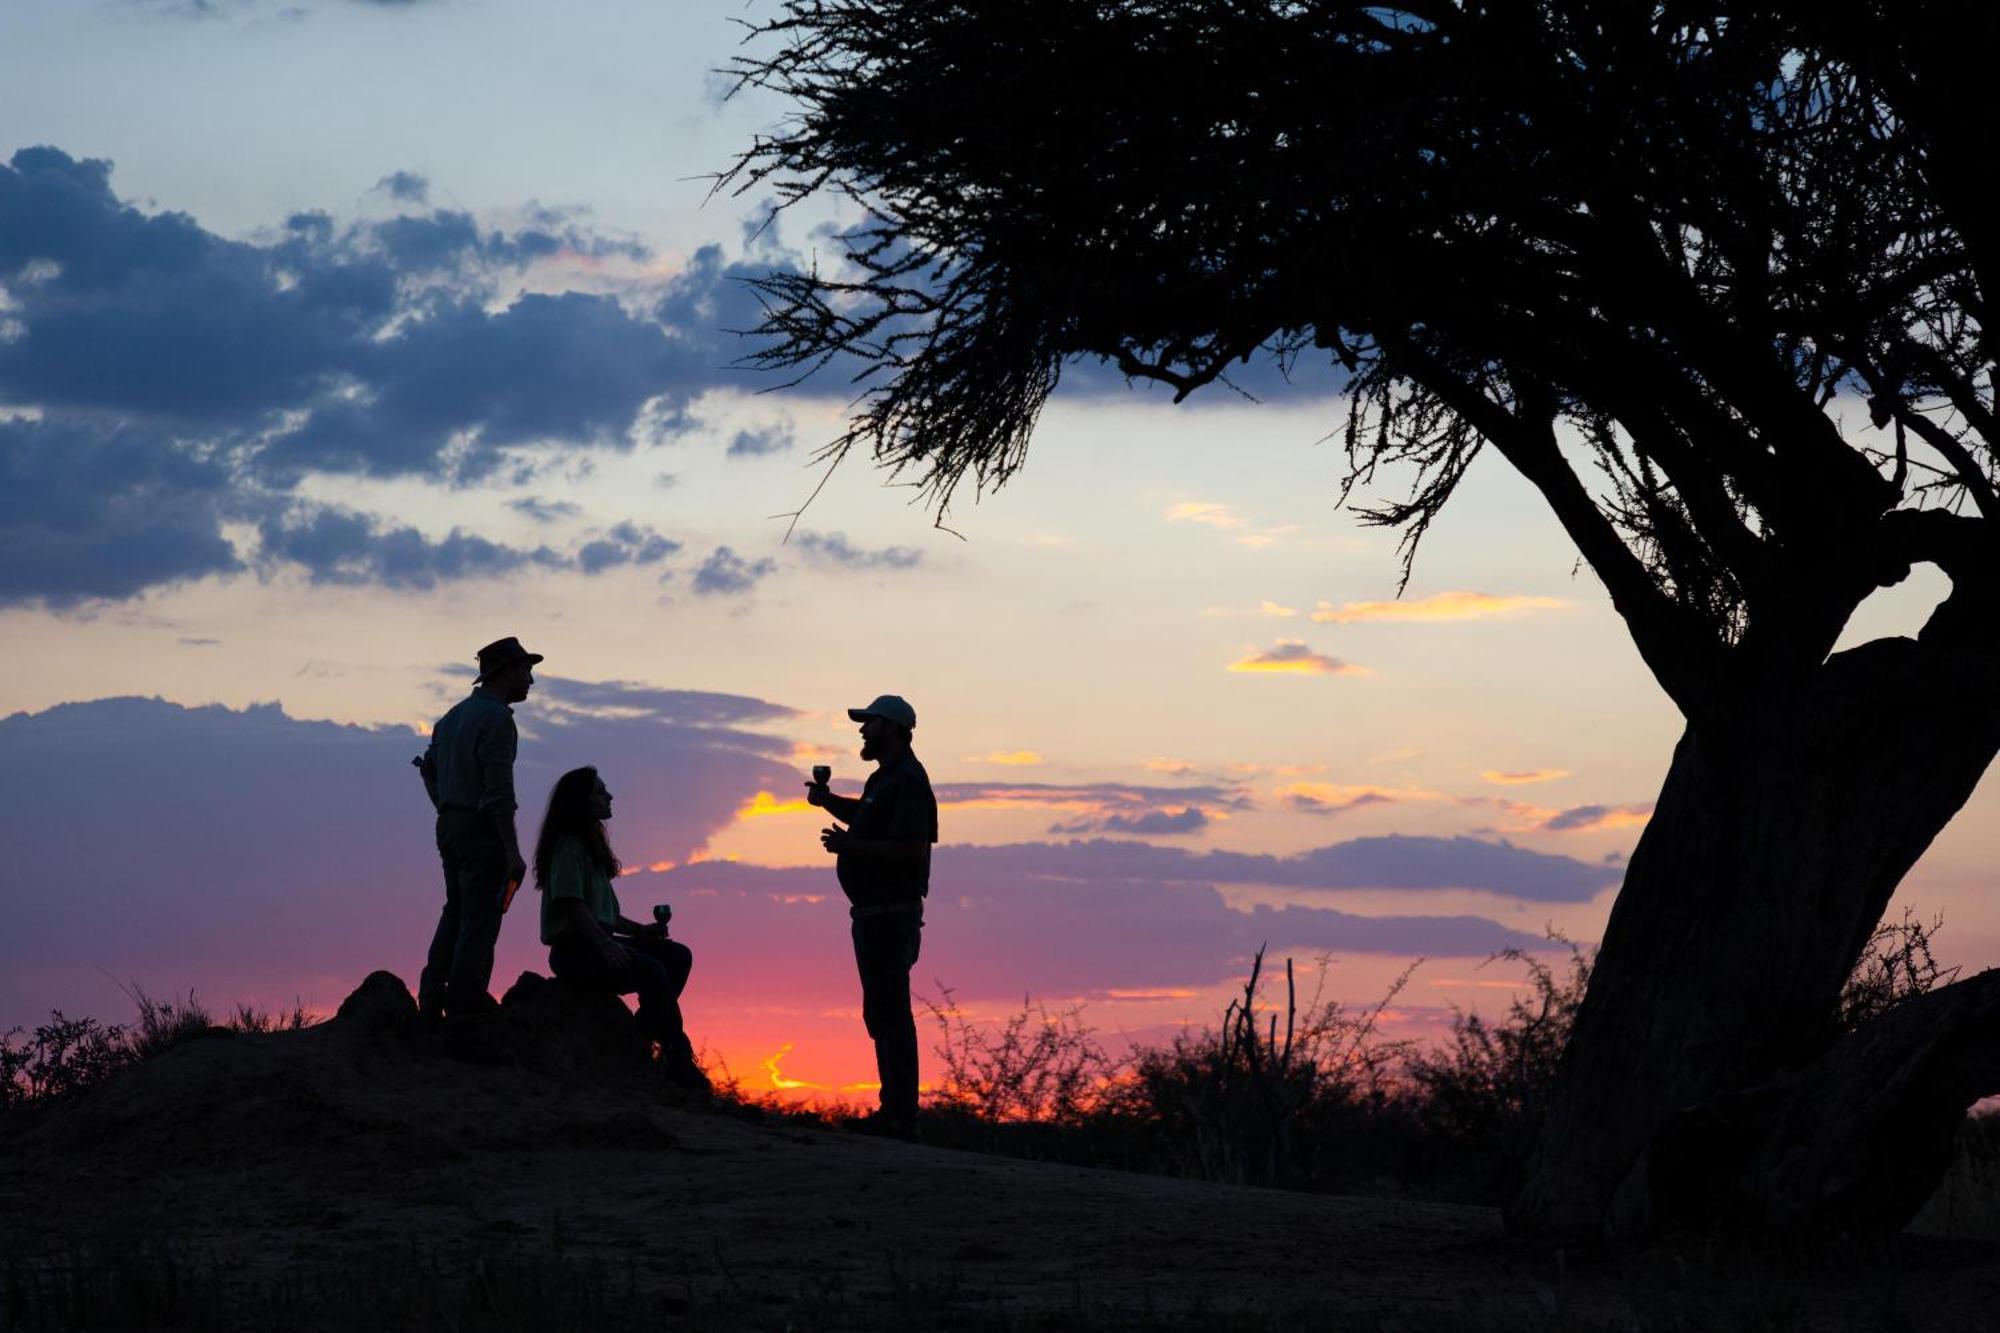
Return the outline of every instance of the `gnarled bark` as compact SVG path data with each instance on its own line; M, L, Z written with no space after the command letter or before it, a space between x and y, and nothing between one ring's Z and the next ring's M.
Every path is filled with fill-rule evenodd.
M1933 1193L1950 1163L1954 1130L1973 1101L2000 1092L2000 970L1990 970L1907 1001L1837 1041L1818 1058L1752 1089L1722 1096L1666 1119L1620 1198L1628 1229L1682 1227L1842 1238L1902 1227Z
M1596 1234L1641 1226L1652 1214L1641 1158L1668 1117L1739 1089L1756 1088L1826 1052L1841 987L1901 878L1966 800L2000 745L1999 674L1990 655L1887 638L1833 656L1796 691L1771 690L1738 709L1734 728L1688 729L1612 913L1524 1188L1508 1209L1511 1225L1540 1233Z

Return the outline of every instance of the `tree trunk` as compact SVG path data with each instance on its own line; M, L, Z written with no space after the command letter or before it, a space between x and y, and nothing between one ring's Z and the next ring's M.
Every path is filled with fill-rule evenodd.
M2000 745L2000 694L1992 655L1942 650L1907 639L1886 639L1832 656L1796 689L1772 689L1756 704L1736 709L1737 726L1685 733L1611 915L1523 1188L1508 1209L1510 1226L1531 1233L1585 1235L1642 1231L1654 1221L1645 1151L1669 1116L1737 1090L1755 1088L1828 1052L1841 987L1902 877L1966 800Z
M1642 1158L1648 1211L1655 1226L1766 1233L1778 1231L1836 1240L1860 1238L1905 1224L1934 1192L1950 1163L1955 1131L1970 1103L2000 1087L2000 970L1992 970L1907 1001L1840 1039L1817 1060L1744 1092L1728 1093L1666 1119Z

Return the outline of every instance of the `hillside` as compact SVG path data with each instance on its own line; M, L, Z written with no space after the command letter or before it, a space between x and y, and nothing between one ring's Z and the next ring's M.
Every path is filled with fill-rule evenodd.
M121 1311L152 1311L153 1326L444 1327L849 1327L1352 1326L1366 1328L1704 1327L1713 1311L1754 1327L1860 1327L1986 1317L2000 1282L2000 1257L1987 1250L1911 1240L1899 1255L1851 1256L1840 1266L1752 1267L1709 1245L1635 1253L1567 1253L1508 1241L1494 1210L1393 1200L1312 1196L1035 1163L874 1139L717 1104L686 1105L632 1064L630 1023L616 1013L526 978L502 1009L519 1066L475 1069L440 1058L397 979L377 972L324 1024L298 1032L215 1036L187 1042L9 1133L0 1152L0 1230L9 1253L7 1327L108 1326Z

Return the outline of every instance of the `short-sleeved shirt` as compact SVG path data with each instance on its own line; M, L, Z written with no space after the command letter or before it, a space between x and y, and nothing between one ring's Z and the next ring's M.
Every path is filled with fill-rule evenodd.
M494 810L513 811L517 805L513 781L513 767L518 747L518 732L511 708L499 695L480 686L451 709L435 724L429 749L423 758L422 770L437 807L482 811Z
M547 878L543 884L540 917L540 937L543 945L553 945L568 929L568 915L560 905L568 900L582 901L594 919L608 930L615 925L620 916L618 900L610 879L591 857L581 838L568 836L561 839L552 851Z
M842 854L836 861L837 876L844 893L855 908L918 907L928 892L931 845L938 841L937 803L925 769L912 753L870 774L848 831L858 838L923 842L923 857L909 862L893 862Z

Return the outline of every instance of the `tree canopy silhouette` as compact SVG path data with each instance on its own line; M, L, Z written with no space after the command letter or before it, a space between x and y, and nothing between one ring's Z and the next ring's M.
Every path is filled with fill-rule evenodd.
M2000 1087L2000 978L1961 980L1841 1036L1838 993L1904 873L1964 802L2000 745L2000 580L1994 362L1983 303L2000 282L2000 221L1981 191L2000 116L1983 90L2000 11L1968 0L1789 0L1777 4L1498 0L1366 5L1314 0L794 0L754 31L738 77L788 98L794 117L744 151L723 186L775 191L781 205L833 190L863 210L825 270L764 278L764 365L856 367L865 392L833 456L858 448L920 480L941 512L960 485L999 486L1022 464L1039 411L1074 360L1095 357L1187 396L1252 358L1330 357L1348 376L1349 491L1394 463L1417 479L1405 498L1361 512L1418 544L1482 450L1492 448L1536 487L1599 579L1687 728L1612 915L1539 1146L1509 1217L1533 1231L1637 1230L1677 1222L1845 1229L1894 1225L1922 1202L1967 1104ZM1925 562L1952 583L1919 634L1833 651L1857 606Z

